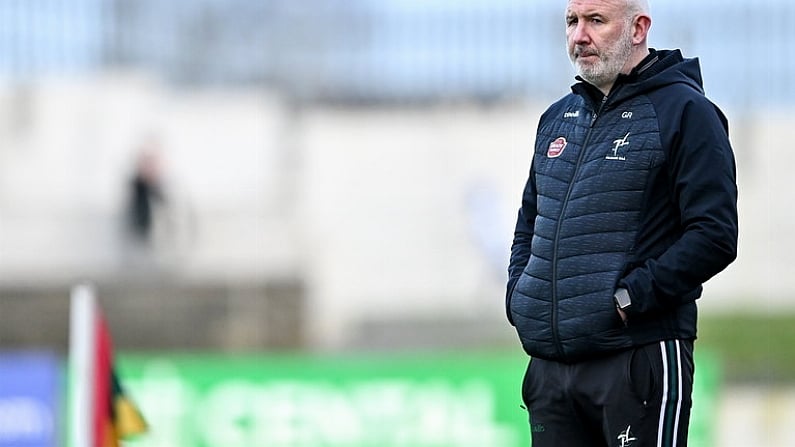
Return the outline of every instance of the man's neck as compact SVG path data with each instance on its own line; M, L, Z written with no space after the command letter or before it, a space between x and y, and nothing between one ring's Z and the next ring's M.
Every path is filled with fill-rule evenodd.
M631 73L650 53L648 47L644 45L643 47L639 48L631 54L620 74L627 75ZM604 96L608 96L614 85L617 79L616 77L609 85L601 86L596 87L602 92Z

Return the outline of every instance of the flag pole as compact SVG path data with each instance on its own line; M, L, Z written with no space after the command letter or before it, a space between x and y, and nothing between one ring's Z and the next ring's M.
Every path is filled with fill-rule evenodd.
M67 446L72 447L93 447L93 430L92 421L94 396L92 383L96 366L94 362L93 348L96 342L95 338L96 304L95 292L92 286L88 284L81 284L73 287L71 293L70 319L69 326L69 399L68 404L69 410L68 439Z

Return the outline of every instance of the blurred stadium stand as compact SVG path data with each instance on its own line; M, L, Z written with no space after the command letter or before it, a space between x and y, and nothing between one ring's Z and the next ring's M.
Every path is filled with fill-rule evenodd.
M421 345L513 341L500 309L505 256L518 193L525 177L535 122L542 106L566 91L574 76L564 52L562 3L518 0L80 0L0 1L0 203L0 338L5 348L24 344L65 346L65 304L72 281L95 279L123 348L205 347L215 349ZM786 116L769 117L767 111L792 106L795 38L788 25L795 20L795 6L787 0L740 2L666 0L654 5L653 47L682 47L685 54L701 56L707 91L731 116L743 190L745 245L738 265L707 289L729 297L709 307L739 306L753 284L747 277L767 277L764 293L786 298L792 283L788 272L793 242L770 243L771 221L780 229L792 229L795 217L787 207L771 207L787 189L786 178L774 174L791 159L775 136L793 127ZM162 133L173 175L186 194L175 218L186 240L173 240L155 274L135 275L124 266L119 240L120 204L130 153L142 134L153 130ZM30 321L46 321L39 332L26 330ZM463 326L474 336L455 338Z
M177 84L270 85L298 99L349 101L431 101L447 99L506 101L556 97L572 82L565 55L561 3L518 0L193 0L176 0L165 3L151 0L0 1L0 51L7 56L0 60L0 75L22 83L40 76L68 75L124 68L148 69ZM651 45L683 48L686 55L701 56L708 90L720 104L737 106L789 104L795 95L789 75L795 70L790 24L795 18L795 9L788 0L728 1L667 0L663 6L652 4L655 20Z
M266 284L212 284L208 282L180 282L166 280L144 281L115 281L96 284L102 291L101 303L119 345L125 348L134 347L139 350L188 350L205 351L212 348L219 350L256 351L263 349L291 349L305 344L301 331L303 314L301 284L285 281L271 281ZM27 346L44 347L66 353L67 346L68 322L63 316L69 314L69 300L64 295L64 287L53 286L3 287L0 319L3 347ZM35 331L31 327L31 322L36 322Z

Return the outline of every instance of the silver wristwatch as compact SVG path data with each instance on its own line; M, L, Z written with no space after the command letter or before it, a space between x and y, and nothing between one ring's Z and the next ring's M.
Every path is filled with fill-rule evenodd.
M615 291L614 298L616 305L619 309L625 309L631 305L631 299L627 290L628 289L620 288Z

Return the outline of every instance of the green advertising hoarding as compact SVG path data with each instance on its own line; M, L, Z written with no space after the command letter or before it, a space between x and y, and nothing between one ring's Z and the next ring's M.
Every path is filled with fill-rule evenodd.
M335 356L331 357L272 355L227 356L215 355L123 356L116 362L126 389L140 407L152 428L148 434L127 444L137 447L526 447L530 445L526 411L521 408L520 386L527 359L520 353L461 352L442 354L419 354ZM711 403L715 397L715 363L699 360L695 396L697 408L691 423L691 446L709 446Z

